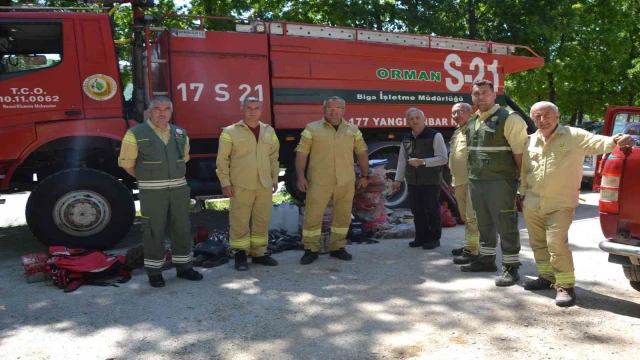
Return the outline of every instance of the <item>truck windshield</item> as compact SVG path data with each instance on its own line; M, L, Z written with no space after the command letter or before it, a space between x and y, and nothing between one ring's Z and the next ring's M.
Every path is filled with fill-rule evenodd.
M0 22L0 78L7 75L55 66L62 61L62 25L59 23L44 23L17 21L15 22L6 22Z

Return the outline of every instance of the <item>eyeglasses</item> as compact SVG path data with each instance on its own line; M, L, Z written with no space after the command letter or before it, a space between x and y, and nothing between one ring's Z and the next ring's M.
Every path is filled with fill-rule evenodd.
M452 110L452 115L463 114L467 112L464 110L454 110L453 112Z
M344 109L344 107L325 107L326 110L331 111L339 111Z

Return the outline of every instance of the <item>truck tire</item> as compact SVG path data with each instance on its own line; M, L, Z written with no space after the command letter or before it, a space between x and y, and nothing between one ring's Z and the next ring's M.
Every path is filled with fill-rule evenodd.
M28 226L36 238L47 246L57 245L70 247L98 249L103 250L114 246L128 234L135 216L135 205L131 194L125 185L109 174L94 169L69 169L50 175L34 188L27 202L26 209L26 218Z
M400 190L396 193L392 193L392 184L395 178L396 170L398 162L398 153L386 152L388 153L375 153L369 157L372 159L387 159L388 162L385 166L385 190L383 195L387 201L385 206L391 209L402 208L409 208L408 193L408 186L405 180L403 180Z
M623 270L626 277L630 282L631 287L638 291L640 291L640 266L636 265L623 265Z
M287 168L285 172L285 187L288 193L297 201L303 204L306 198L306 193L303 192L297 189L297 177L295 165Z

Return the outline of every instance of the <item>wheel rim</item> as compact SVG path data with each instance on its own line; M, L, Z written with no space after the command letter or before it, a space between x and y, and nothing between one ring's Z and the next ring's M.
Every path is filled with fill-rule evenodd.
M58 228L69 235L85 237L93 235L100 232L109 224L111 217L111 208L105 198L99 194L91 191L82 190L80 191L74 191L64 194L55 204L53 210L53 218Z
M395 193L394 193L392 188L396 173L396 169L385 169L385 189L381 195L386 199L386 206L391 207L397 206L407 199L408 193L407 185L405 180L402 181L400 189Z

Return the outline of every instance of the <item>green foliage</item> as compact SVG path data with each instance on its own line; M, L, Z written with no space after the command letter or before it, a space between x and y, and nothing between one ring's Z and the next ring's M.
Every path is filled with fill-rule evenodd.
M155 8L143 10L148 14L180 13L207 16L217 16L323 24L466 38L528 46L545 59L544 67L507 76L505 84L506 92L525 109L541 99L556 102L567 119L573 123L582 118L601 119L608 104L640 105L640 99L636 95L640 89L640 0L369 0L191 0L188 6L177 7L173 0L158 0ZM218 30L232 30L235 22L206 20L201 24L197 18L167 18L163 24L168 27L199 28ZM113 22L116 39L131 39L132 13L126 4L114 13ZM130 44L118 45L118 55L122 65L122 79L125 84L131 80L130 57ZM81 2L40 0L43 5L60 6L82 6Z

